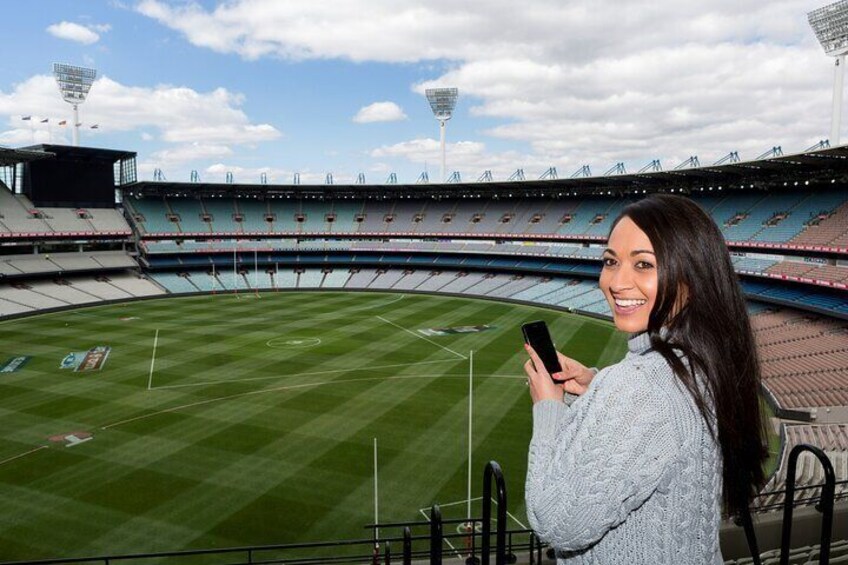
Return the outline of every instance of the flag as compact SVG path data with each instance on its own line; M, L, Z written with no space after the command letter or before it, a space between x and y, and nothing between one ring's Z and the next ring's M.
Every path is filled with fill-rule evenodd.
M99 127L99 125L97 124L95 124L91 126L91 129L98 129Z
M22 119L22 121L27 121L31 120L31 116L24 116L20 119Z
M48 123L49 119L50 118L45 118L41 120L40 123Z
M58 122L58 125L63 126L67 124L67 120L62 120Z

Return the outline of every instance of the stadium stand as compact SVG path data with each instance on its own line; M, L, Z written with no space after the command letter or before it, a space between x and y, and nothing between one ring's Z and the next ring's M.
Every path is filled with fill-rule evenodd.
M87 252L53 253L0 256L0 279L4 276L22 276L43 273L58 273L80 271L92 271L121 268L137 268L138 266L134 259L127 253L123 251L91 251Z
M837 478L836 497L842 498L848 495L848 462L848 424L812 425L782 424L783 449L782 456L778 469L763 489L763 493L772 493L759 496L755 501L758 508L766 510L782 510L784 495L781 491L786 480L788 454L795 445L803 444L813 445L822 449L831 461ZM820 485L824 482L824 471L816 458L810 452L802 452L798 460L796 471L796 488ZM797 498L808 505L816 503L820 497L820 487L799 491Z
M823 407L847 407L848 401L848 324L835 319L800 313L796 311L780 309L761 313L751 318L756 337L764 383L780 407L789 409ZM826 414L819 408L818 417L823 418Z
M48 281L42 280L0 285L0 316L35 312L39 310L68 307L73 305L90 304L107 300L125 300L140 297L166 295L165 291L150 280L133 275L122 275L99 276L95 278L64 278Z
M630 201L629 197L587 197L554 201L526 199L519 201L408 200L341 202L327 202L303 200L270 200L263 202L233 199L139 197L129 196L124 201L142 233L164 234L184 233L234 235L246 233L277 234L363 234L524 235L558 236L590 240L604 239L616 214ZM695 197L713 216L730 242L747 242L767 244L802 243L805 232L814 228L821 235L823 226L835 224L846 212L846 196L838 191L806 192L796 190L784 193L746 192L728 193L723 197ZM841 246L838 238L848 232L842 227L828 234L828 241L814 244ZM233 209L243 215L242 222L235 222ZM180 218L178 223L169 220L175 214ZM828 218L814 225L819 217ZM820 241L823 237L817 236L810 241ZM201 221L205 214L211 221Z
M31 237L84 235L99 236L129 236L133 232L119 211L112 209L36 208L25 196L14 194L0 182L0 238Z

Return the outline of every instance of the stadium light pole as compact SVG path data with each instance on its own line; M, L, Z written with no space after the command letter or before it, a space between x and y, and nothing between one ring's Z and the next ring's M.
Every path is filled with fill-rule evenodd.
M454 110L458 99L458 88L435 88L433 89L426 89L425 94L435 117L440 122L441 158L441 177L440 182L445 182L446 166L446 122L451 119Z
M848 0L840 0L833 3L812 11L808 13L808 21L826 54L835 58L834 84L833 88L831 129L830 140L831 146L839 145L840 137L844 74L845 56L848 51Z
M74 146L79 146L79 120L78 105L84 102L96 77L96 69L80 67L58 63L54 63L53 72L64 100L72 105L74 120L72 134Z

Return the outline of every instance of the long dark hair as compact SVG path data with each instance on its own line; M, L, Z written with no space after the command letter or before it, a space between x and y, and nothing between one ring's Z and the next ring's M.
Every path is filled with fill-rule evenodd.
M758 393L761 385L760 370L755 343L744 299L722 233L708 214L692 200L681 196L658 194L649 196L625 207L613 224L613 229L622 217L628 217L647 235L653 246L658 265L658 287L655 305L650 313L647 330L652 348L665 358L679 379L692 396L714 439L718 442L723 458L723 500L725 513L737 516L765 481L762 465L767 456L765 429ZM679 358L675 350L684 354L689 366ZM668 332L663 338L659 335L663 326Z

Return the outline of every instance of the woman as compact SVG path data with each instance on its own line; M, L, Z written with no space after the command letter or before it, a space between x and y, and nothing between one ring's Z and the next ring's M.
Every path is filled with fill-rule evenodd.
M653 195L627 206L612 226L599 283L613 313L617 329L631 334L624 360L598 372L560 354L563 373L554 376L564 384L554 383L531 347L526 368L533 404L533 434L530 446L526 492L527 514L536 533L556 549L560 563L627 564L722 564L718 535L722 503L728 515L737 515L764 481L762 466L767 454L759 402L760 372L746 308L722 234L708 215L690 199L668 195Z

